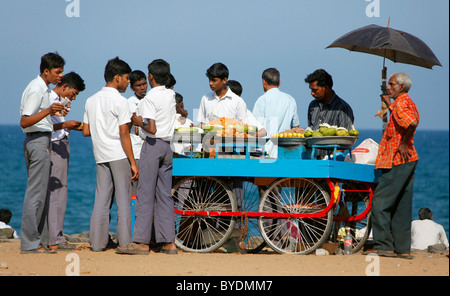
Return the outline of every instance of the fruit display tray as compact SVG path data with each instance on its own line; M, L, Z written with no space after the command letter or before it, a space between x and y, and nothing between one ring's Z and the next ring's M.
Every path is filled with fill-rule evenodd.
M277 138L272 138L270 139L274 144L279 146L282 147L289 147L302 145L306 145L306 138L300 137L279 137Z
M261 145L261 144L265 144L266 140L267 141L265 138L247 137L228 137L230 136L223 137L217 136L213 136L212 138L214 142L223 143L223 144L234 143L253 143Z
M352 136L325 136L321 137L312 137L306 138L307 143L309 146L318 145L337 145L346 147L350 147L354 145L358 137Z
M173 142L178 143L201 143L203 138L204 134L200 133L189 133L175 132L173 138Z

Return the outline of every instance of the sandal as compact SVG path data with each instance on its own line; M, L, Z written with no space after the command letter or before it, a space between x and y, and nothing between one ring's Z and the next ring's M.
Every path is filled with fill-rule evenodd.
M50 249L54 250L67 251L73 251L80 250L76 245L70 244L66 242L66 243L57 244L55 249L50 247Z
M148 250L141 249L141 248L138 244L134 243L130 243L122 247L120 247L120 246L115 249L116 253L120 254L139 255L147 255L151 252Z
M411 254L405 253L397 253L397 257L403 259L412 259L414 258Z
M364 255L368 255L372 254L384 257L397 257L397 254L392 251L385 250L379 249L381 250L374 249L372 250L368 250L362 253Z
M47 248L39 248L37 249L25 250L21 250L20 254L55 254L57 253L56 250L52 250Z
M174 255L178 254L178 250L177 249L173 250L168 250L164 248L162 248L158 251L161 253L167 254Z
M166 245L162 246L161 247L158 251L158 252L171 255L175 255L178 254L178 249L174 248L176 249L165 249Z

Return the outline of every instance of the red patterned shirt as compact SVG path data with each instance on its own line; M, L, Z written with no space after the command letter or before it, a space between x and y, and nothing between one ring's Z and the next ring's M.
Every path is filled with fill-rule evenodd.
M389 169L397 165L404 163L398 150L398 147L402 139L403 134L411 123L415 121L419 122L419 114L416 106L406 92L398 97L389 107L390 115L389 121L382 137L379 147L378 155L376 159L375 166L376 169ZM414 137L412 137L408 145L410 155L408 162L417 161L419 158L414 146Z

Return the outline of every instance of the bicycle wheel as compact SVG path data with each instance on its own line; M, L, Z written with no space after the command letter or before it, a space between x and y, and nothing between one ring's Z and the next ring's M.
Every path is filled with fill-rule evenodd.
M352 181L344 180L339 183L341 195L339 206L335 209L333 228L331 235L331 241L343 244L346 233L345 228L350 226L350 231L352 238L352 253L358 252L366 243L371 233L371 211L365 211L369 205L372 192L371 188L367 185L363 183L359 183Z
M172 189L172 195L175 201L176 219L176 238L175 243L181 250L192 252L211 252L219 248L230 236L235 227L236 218L226 216L185 213L181 211L228 212L234 212L237 210L236 201L234 195L224 182L214 177L186 177L179 181Z
M301 178L284 178L276 181L266 190L261 200L258 210L263 213L286 214L312 214L324 213L315 218L275 217L260 217L258 220L260 231L268 245L278 253L303 254L309 254L322 245L328 238L330 234L332 226L333 213L329 210L325 212L330 202L330 197L326 190L313 180Z
M252 180L245 179L237 180L233 180L232 185L232 190L236 198L239 212L257 212L260 201L260 196L259 187L252 182ZM258 219L255 217L244 217L241 218L237 217L236 228L244 231L246 234L244 241L246 245L246 253L257 253L263 249L266 245L266 244L260 232L258 225Z

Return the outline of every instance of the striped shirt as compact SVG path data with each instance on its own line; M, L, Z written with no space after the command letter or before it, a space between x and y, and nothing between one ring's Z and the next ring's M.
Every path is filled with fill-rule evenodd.
M334 94L330 101L325 107L320 103L315 100L311 102L308 108L308 126L313 130L318 130L320 124L325 123L331 125L335 125L339 127L343 127L349 130L351 129L354 121L353 111L349 104L335 94Z
M406 92L398 97L389 107L390 114L390 118L379 145L378 155L375 164L375 169L390 169L394 166L405 163L397 150L402 138L404 132L413 121L419 122L419 114L416 105L410 98ZM409 157L408 162L413 162L418 160L418 155L413 144L414 144L414 138L413 136L408 144L410 157Z

